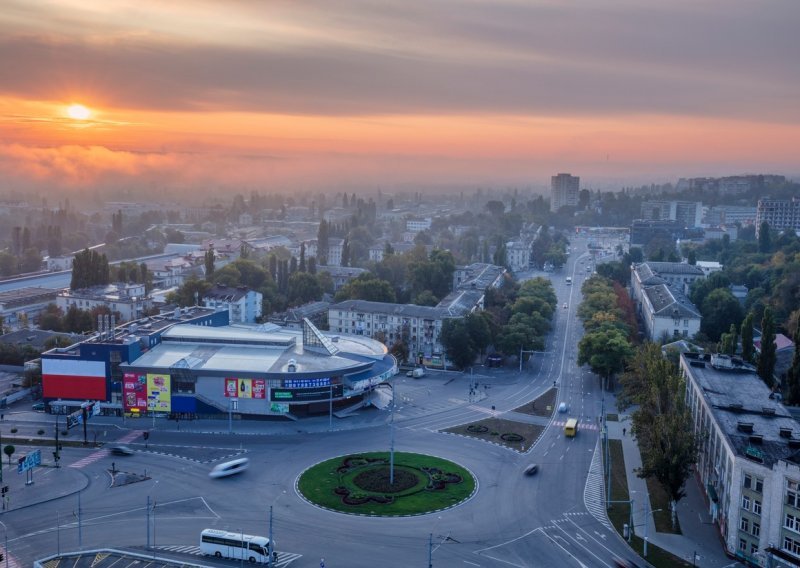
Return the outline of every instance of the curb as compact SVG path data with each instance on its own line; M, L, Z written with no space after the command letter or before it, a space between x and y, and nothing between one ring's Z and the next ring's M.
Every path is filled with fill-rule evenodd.
M28 508L45 503L54 501L79 493L87 488L91 481L87 474L80 470L72 468L83 477L85 483L80 488L66 492L56 496L48 497L23 505L16 507L12 507L3 513L7 513Z

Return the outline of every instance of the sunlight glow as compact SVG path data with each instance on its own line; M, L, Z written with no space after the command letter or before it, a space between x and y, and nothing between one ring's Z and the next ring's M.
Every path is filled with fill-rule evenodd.
M77 104L73 104L67 108L67 115L71 118L77 120L84 120L88 119L91 115L91 110L83 105Z

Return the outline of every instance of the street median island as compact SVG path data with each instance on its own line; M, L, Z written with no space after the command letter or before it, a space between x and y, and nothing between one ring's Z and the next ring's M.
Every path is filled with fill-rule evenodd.
M445 432L478 439L504 446L517 451L526 452L536 441L545 428L541 425L518 422L496 418L488 418L483 420L442 430Z
M557 388L550 388L536 399L513 410L515 412L544 417L549 417L553 415L558 392Z
M428 455L400 452L394 453L394 480L390 474L390 456L388 452L372 452L338 457L317 464L304 471L298 478L297 489L306 500L321 507L338 512L363 515L392 517L418 515L446 509L461 503L473 495L477 486L475 478L468 470L448 460Z

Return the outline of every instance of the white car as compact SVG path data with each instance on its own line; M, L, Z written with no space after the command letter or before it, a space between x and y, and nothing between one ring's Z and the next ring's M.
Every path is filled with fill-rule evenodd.
M209 477L214 478L220 478L240 473L248 469L249 465L249 458L242 458L223 463L216 466L209 473Z
M564 303L563 306L564 309L567 309L568 308L568 304L566 303Z

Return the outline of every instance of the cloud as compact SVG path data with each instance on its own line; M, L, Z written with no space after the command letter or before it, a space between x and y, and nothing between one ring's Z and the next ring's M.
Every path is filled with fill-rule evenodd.
M747 0L731 0L723 6L689 2L652 3L608 0L576 5L563 2L474 2L459 0L386 2L351 0L323 4L227 2L223 19L218 4L184 2L188 25L179 27L174 8L157 8L150 20L133 15L129 24L108 12L59 14L62 26L35 24L37 8L16 8L27 24L14 26L0 15L0 52L14 57L0 57L0 94L51 100L76 92L85 93L113 106L144 109L204 111L227 110L309 115L493 114L522 115L621 115L644 114L714 116L796 123L800 118L800 78L793 24L800 19L800 2L783 0L772 3L769 10ZM209 22L216 14L220 22L215 33Z

